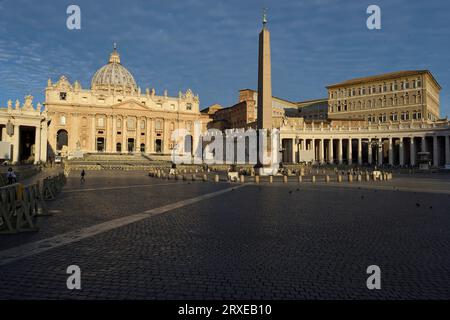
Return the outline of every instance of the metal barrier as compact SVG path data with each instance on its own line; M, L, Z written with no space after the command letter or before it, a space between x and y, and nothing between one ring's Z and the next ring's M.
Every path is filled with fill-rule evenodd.
M41 216L48 215L48 211L47 206L44 200L48 200L53 199L59 193L66 182L66 176L62 173L55 176L45 178L42 182L42 189L39 182L25 186L19 183L6 186L0 188L0 234L10 234L19 232L38 231L38 228L35 223L34 218Z

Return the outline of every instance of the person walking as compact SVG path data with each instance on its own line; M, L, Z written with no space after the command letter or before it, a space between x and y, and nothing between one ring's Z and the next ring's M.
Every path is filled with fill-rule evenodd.
M83 183L85 182L85 173L86 175L84 168L81 172L81 177L80 182Z
M8 184L11 184L16 182L17 180L16 175L11 167L9 168L8 169L7 176Z

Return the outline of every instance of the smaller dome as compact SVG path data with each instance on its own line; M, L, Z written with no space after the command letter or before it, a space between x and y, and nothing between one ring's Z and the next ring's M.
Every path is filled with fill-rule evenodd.
M118 89L120 90L124 88L128 91L133 92L133 93L137 91L137 85L135 80L131 73L120 63L120 56L116 49L116 45L114 45L114 49L110 56L109 63L97 70L92 79L91 84L91 89Z

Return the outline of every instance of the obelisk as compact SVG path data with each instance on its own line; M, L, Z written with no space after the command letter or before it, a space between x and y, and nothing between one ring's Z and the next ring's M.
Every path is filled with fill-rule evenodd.
M261 147L260 142L263 137L262 133L260 129L266 129L267 140L267 144L265 148L266 154L271 158L273 150L270 136L272 129L272 97L271 72L270 34L267 25L267 18L266 13L264 10L263 19L263 27L259 35L258 77L257 119L258 139L258 152L257 163L255 167L257 174L262 175L271 174L274 166L279 164L267 163L263 164L261 151L260 148Z
M265 12L263 18L263 27L259 35L259 45L258 68L258 99L257 103L258 107L257 114L257 125L258 129L272 129L272 96L271 73L271 64L270 41L270 34L267 28L267 17Z

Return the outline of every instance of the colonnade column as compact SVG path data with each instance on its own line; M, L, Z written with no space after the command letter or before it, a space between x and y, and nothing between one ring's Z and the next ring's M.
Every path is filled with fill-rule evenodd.
M48 134L48 127L46 121L44 121L41 125L41 140L40 155L40 159L42 162L46 162L47 160L47 154Z
M312 149L314 154L314 162L318 161L318 157L316 157L316 144L315 139L312 139L311 142Z
M20 138L19 140L20 130L20 126L18 125L14 125L14 131L12 139L13 145L13 163L17 163L19 160L19 144Z
M403 137L400 137L399 140L399 162L400 166L403 166L405 164L404 161L404 144Z
M369 165L372 165L373 161L372 148L372 140L370 137L368 140L368 161Z
M320 139L319 142L319 163L322 164L324 163L324 139Z
M389 137L388 140L389 146L388 144L388 149L389 165L391 165L391 167L394 163L393 145L393 141L392 137Z
M450 165L450 136L446 135L445 138L445 159L446 165Z
M414 137L411 137L410 140L410 162L411 166L415 166L416 164L416 155L415 146Z
M377 153L378 151L378 165L382 165L383 163L383 142L381 138L378 139L378 145L377 143L378 148Z
M296 152L297 148L296 139L294 138L291 139L292 143L291 144L292 148L291 152L292 156L292 163L296 163Z
M350 138L348 139L347 156L347 160L349 165L353 164L352 163L352 139Z
M338 162L341 166L343 162L343 151L342 140L340 137L338 140Z
M439 165L439 158L438 143L438 139L437 135L434 135L433 138L433 165L434 167L438 167Z
M333 138L329 139L329 160L330 164L333 164L334 162L334 152L333 139L331 139Z
M40 123L39 125L35 127L35 140L34 149L35 147L34 154L34 162L35 164L39 162L41 160L40 155L41 157L41 150L40 152L41 144L41 128Z
M362 139L360 138L358 138L358 165L362 165Z

